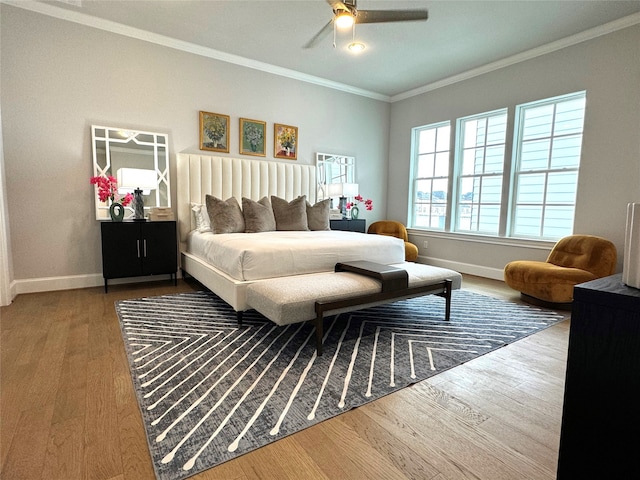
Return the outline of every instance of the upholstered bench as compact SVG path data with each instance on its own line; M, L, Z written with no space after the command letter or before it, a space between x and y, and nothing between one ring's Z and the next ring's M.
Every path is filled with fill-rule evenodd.
M446 297L445 317L447 321L450 307L451 290L461 288L462 278L460 273L448 269L410 262L390 265L387 270L399 269L406 271L407 287L397 283L399 277L391 273L391 284L378 273L361 269L358 274L353 271L340 271L282 277L253 283L247 287L247 304L278 325L284 325L306 321L315 320L318 355L322 355L323 318L325 316L428 294L435 294Z

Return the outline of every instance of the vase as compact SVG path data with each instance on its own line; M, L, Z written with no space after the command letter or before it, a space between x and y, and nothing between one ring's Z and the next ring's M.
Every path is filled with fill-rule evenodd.
M122 222L124 218L124 214L125 212L124 208L121 204L117 202L113 202L110 206L109 211L112 221L117 222Z
M351 209L351 219L356 220L354 219L358 219L359 213L359 209L357 206L353 206Z

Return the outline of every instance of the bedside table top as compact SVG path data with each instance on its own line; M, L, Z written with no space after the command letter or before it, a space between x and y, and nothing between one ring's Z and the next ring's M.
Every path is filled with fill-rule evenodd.
M351 231L356 232L365 233L366 229L366 219L341 219L339 220L330 220L330 227L332 230Z

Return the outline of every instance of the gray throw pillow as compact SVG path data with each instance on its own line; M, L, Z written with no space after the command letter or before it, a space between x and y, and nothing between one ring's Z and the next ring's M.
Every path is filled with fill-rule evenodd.
M233 233L240 233L245 231L245 225L244 220L240 206L236 198L232 197L224 201L215 197L210 195L205 195L206 205L210 220L212 230L214 234Z
M271 196L271 201L276 224L276 230L285 231L292 231L309 230L308 226L306 208L306 196L303 195L289 202L276 196Z
M245 232L250 233L256 233L276 230L276 223L271 204L267 196L265 196L257 202L244 197L242 199L242 209L245 225Z
M324 230L330 230L330 223L329 219L331 199L325 199L312 206L309 202L306 202L306 210L309 230L315 231Z

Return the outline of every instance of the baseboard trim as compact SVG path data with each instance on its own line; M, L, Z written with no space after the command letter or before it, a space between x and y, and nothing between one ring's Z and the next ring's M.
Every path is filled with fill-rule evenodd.
M51 277L38 278L32 279L16 280L11 283L12 298L20 294L98 287L104 286L104 280L101 274L88 274L82 275ZM418 256L418 262L454 270L459 272L491 279L503 281L503 270L489 267L424 256ZM135 277L108 280L110 285L156 281L165 277L164 275ZM178 278L182 277L178 271ZM166 278L171 278L167 274Z
M499 269L491 267L460 262L424 256L418 256L418 262L449 269L462 273L502 281L504 281L503 269Z
M14 280L13 285L16 295L21 294L60 290L64 290L94 287L103 285L103 279L101 274L89 274L87 275L61 276L57 277L49 277L19 280Z
M12 283L12 290L16 295L21 294L34 293L50 291L67 290L85 288L100 287L104 287L104 280L101 274L89 274L85 275L50 277L21 280L17 280ZM137 283L156 281L165 279L170 279L170 275L160 275L137 277L132 277L109 280L109 286L118 284Z

